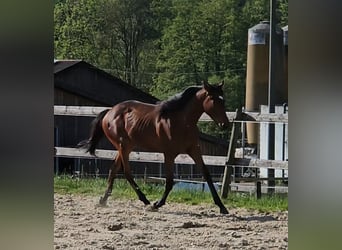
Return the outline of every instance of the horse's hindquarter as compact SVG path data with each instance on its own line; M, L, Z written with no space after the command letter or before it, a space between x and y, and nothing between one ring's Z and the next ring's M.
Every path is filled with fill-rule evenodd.
M155 105L138 102L131 102L127 104L125 112L123 113L124 127L125 132L127 137L134 148L137 147L141 149L149 151L162 152L160 141L157 134L156 129L156 125L158 117L158 111Z
M143 133L147 133L152 128L148 128L150 122L148 121L149 115L154 109L154 105L148 104L143 103L135 101L125 101L114 106L106 115L103 119L102 124L103 129L106 136L112 143L116 148L121 142L127 145L130 144L130 147L135 147L135 143L140 140L139 139Z

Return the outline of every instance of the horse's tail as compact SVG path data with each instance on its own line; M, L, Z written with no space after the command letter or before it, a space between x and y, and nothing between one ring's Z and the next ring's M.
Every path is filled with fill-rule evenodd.
M89 139L84 140L78 143L77 147L80 148L85 148L86 150L87 153L88 151L91 155L95 155L95 149L97 145L100 140L104 135L104 133L102 127L102 120L107 113L110 109L106 109L98 114L98 116L92 121L91 126L90 135Z

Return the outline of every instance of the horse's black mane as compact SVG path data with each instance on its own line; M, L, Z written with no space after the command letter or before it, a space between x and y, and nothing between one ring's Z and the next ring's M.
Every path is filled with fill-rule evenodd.
M175 95L167 100L160 102L160 111L161 115L164 115L171 112L177 111L183 108L186 103L203 87L199 86L190 86L182 92Z

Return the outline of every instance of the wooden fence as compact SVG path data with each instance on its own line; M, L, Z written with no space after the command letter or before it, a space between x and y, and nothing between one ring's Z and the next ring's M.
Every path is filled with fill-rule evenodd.
M239 158L235 158L235 152L238 127L244 122L268 123L283 124L288 122L288 113L277 113L267 114L269 113L245 112L238 111L234 112L228 112L226 113L229 120L233 123L227 157L221 156L215 156L203 155L203 157L205 164L213 166L220 166L225 168L222 182L221 195L225 199L232 186L237 186L231 182L245 180L247 179L237 179L232 176L233 168L240 167L244 167L256 169L261 169L288 170L288 162L281 160L255 159ZM83 150L75 148L55 147L55 157L86 158L90 159L94 158L108 160L112 160L117 152L114 150L96 150L96 158ZM95 117L99 113L108 107L69 106L54 106L54 115L81 116L91 116ZM164 163L164 157L162 153L138 152L130 152L129 161L142 162ZM193 160L188 155L180 154L175 160L175 164L194 164ZM276 177L254 177L247 180L255 182L257 187L260 187L260 181L266 180L269 181L276 180ZM208 115L204 114L200 117L200 121L211 121L211 119ZM257 195L260 191L260 188L257 189Z
M227 116L230 121L242 121L255 122L259 123L259 122L282 123L287 123L288 119L288 114L286 113L282 114L272 113L271 114L255 112L243 112L239 118L236 117L236 112L226 112ZM54 105L54 115L78 116L89 116L96 117L98 113L111 107L101 107L79 106L72 106ZM200 121L212 121L212 119L205 113L200 117Z
M284 131L283 124L287 124L287 116L287 112L283 106L279 106L275 107L276 113L272 114L267 113L269 107L261 104L260 111L260 117L267 117L269 114L271 119L260 121L259 137L260 141L259 145L260 149L260 159L256 159L257 164L255 166L251 166L251 164L242 164L246 159L236 158L235 153L237 137L237 132L242 124L242 129L244 128L243 121L250 121L249 116L239 110L236 111L235 121L231 131L230 141L227 155L228 157L223 178L221 192L221 197L226 198L231 187L237 185L232 185L233 167L242 167L246 166L257 169L262 173L262 175L258 174L253 178L234 178L236 182L242 181L247 182L255 182L256 196L260 199L261 195L261 181L266 181L270 192L273 193L275 188L275 180L287 181L289 178L284 176L284 172L288 170L288 161L280 158L279 153L287 152L287 132L285 136ZM272 144L274 143L275 158L276 160L269 160L270 140L269 131L270 127L270 123L274 123L278 128L274 136ZM274 172L278 170L283 173L283 177L277 177ZM286 140L286 145L283 144L284 140ZM247 161L253 161L255 160L249 159ZM280 138L279 133L283 136ZM286 132L287 130L287 125L286 126Z

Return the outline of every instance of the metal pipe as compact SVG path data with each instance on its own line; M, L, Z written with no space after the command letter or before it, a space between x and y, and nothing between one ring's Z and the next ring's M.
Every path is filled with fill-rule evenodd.
M275 81L275 62L276 62L275 58L276 54L275 55L276 37L276 17L275 13L276 9L276 0L270 0L270 31L269 54L269 72L268 95L268 105L269 113L274 113L275 109L275 85L274 87ZM275 129L274 124L269 124L269 137L268 144L269 142L268 153L268 159L274 159L274 131ZM268 169L268 177L271 178L275 177L275 169ZM275 181L268 181L268 186L275 186Z

